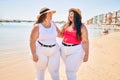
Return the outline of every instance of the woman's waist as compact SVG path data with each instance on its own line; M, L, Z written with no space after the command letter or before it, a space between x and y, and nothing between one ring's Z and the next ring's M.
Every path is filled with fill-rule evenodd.
M80 44L81 43L81 39L79 40L75 37L71 36L67 37L69 36L64 36L63 38L63 42L71 44Z
M49 36L43 35L45 36L39 36L38 40L48 41L47 40L49 41L50 40L56 40L56 36L55 35L53 36Z
M76 46L82 44L80 43L74 43L70 42L72 43L62 41L62 45L67 46Z
M70 39L63 39L62 43L63 42L67 44L80 44L82 42L80 40Z
M38 41L46 45L51 45L56 44L56 40L37 40L38 43Z

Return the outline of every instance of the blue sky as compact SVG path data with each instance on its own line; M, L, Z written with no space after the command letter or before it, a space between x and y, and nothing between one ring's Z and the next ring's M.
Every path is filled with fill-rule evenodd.
M68 12L68 10L72 7L80 8L82 12L83 20L84 21L96 15L98 15L104 13L111 12L115 11L120 10L120 0L0 0L0 19L14 19L31 20L35 20L37 15L38 14L39 14L40 7L41 8L45 6L50 7L48 8L53 9L57 11L53 16L53 20L67 20Z

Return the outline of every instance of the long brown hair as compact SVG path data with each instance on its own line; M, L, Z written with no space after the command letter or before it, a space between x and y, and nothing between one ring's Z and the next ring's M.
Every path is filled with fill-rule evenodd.
M80 15L75 11L73 11L74 13L74 21L76 32L77 39L80 40L81 38L81 31L82 23L81 19L82 19ZM70 24L69 23L69 25L70 25Z

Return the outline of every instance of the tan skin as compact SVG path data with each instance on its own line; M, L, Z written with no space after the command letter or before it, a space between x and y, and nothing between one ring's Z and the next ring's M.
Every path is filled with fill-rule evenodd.
M32 53L33 61L36 62L38 61L38 57L36 53L36 42L39 36L39 29L38 24L35 24L31 32L30 37L30 48ZM51 24L50 23L52 19L52 13L50 12L46 14L46 18L42 23L42 25L46 28L50 28ZM58 27L55 25L58 33L58 35L56 36L60 37L61 35L60 36L60 31Z
M82 36L81 34L82 40L83 48L85 52L85 56L84 57L83 62L87 62L88 61L89 51L89 43L88 36L88 32L85 25L82 25L81 30ZM74 12L71 11L69 14L68 19L69 17L69 19L72 23L70 26L69 30L70 30L75 26L74 23Z

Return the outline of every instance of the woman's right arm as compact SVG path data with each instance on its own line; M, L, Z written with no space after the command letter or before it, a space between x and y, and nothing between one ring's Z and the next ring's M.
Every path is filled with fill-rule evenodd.
M54 21L53 23L56 28L57 32L57 37L62 38L62 34L60 29L59 29L55 23Z
M67 28L69 24L67 23L69 22L66 23L62 26L60 31L61 37L62 38L63 38L65 29Z
M85 55L83 61L86 62L88 61L89 53L89 44L88 33L87 29L85 25L83 25L81 30L82 34L82 40L83 48L85 52Z
M31 32L30 37L30 47L33 59L33 61L37 62L38 60L38 58L36 54L36 41L38 38L39 31L38 24L35 24Z

